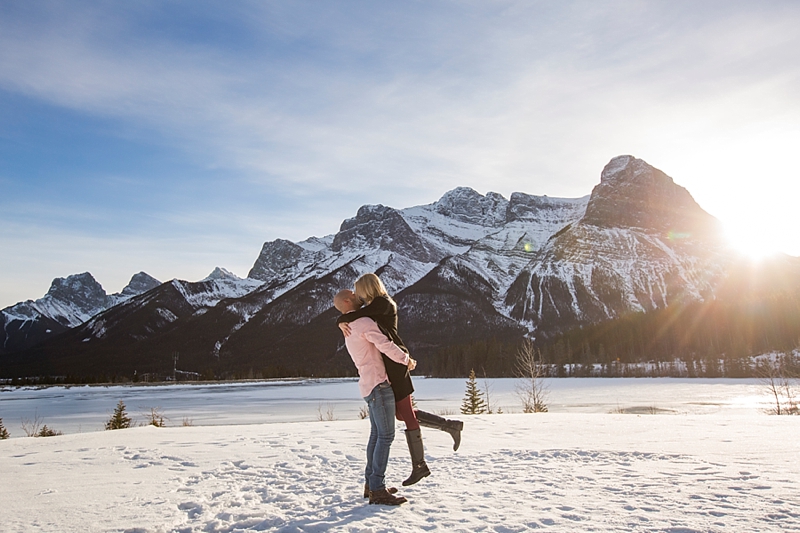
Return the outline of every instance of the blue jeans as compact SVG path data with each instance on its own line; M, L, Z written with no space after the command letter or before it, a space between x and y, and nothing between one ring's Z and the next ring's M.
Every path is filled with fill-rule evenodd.
M385 473L388 462L390 447L395 435L395 403L394 394L388 380L375 387L365 399L368 405L370 423L371 427L370 435L367 447L367 465L365 471L365 477L370 489L374 491L385 488Z

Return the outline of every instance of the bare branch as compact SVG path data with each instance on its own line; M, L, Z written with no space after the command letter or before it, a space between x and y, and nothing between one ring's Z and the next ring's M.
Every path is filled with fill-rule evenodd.
M515 369L517 376L520 380L516 386L516 393L522 402L523 412L528 413L547 412L548 409L546 403L548 392L547 386L544 381L546 374L546 367L541 359L541 355L529 339L525 339L517 353Z

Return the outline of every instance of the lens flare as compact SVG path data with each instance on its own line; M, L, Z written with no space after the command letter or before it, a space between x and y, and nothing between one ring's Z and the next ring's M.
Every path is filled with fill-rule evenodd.
M686 239L692 235L689 233L685 232L669 231L667 234L667 239L671 241L676 241Z

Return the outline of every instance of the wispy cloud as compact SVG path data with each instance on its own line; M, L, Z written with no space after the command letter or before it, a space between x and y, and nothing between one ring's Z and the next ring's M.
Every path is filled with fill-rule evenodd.
M290 190L356 191L386 178L391 189L401 179L406 187L440 191L459 180L492 181L508 192L520 179L543 172L555 177L585 183L597 176L599 162L615 154L606 150L608 137L626 139L635 130L650 129L635 117L652 109L692 108L751 85L782 78L787 87L794 81L786 65L797 60L798 41L789 37L798 19L796 10L762 10L720 3L713 8L646 6L636 2L597 5L577 2L554 8L538 3L463 7L447 3L426 11L418 6L398 22L387 17L395 9L381 3L350 19L355 10L317 10L318 4L301 4L289 13L259 5L233 19L252 35L245 52L224 42L188 42L175 35L138 35L136 26L150 11L99 12L87 9L59 13L47 21L33 20L17 29L3 27L5 58L0 66L2 85L74 109L126 118L155 130L206 165L241 171L243 178ZM598 145L590 162L577 163L571 153ZM597 127L607 127L598 144ZM34 30L44 38L30 39Z

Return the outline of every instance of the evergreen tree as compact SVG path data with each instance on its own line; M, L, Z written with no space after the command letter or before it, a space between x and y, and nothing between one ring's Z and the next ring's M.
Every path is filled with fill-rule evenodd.
M50 428L45 424L33 437L46 437L59 436L63 434L61 431L54 430Z
M2 418L0 418L0 440L2 440L10 438L10 435L4 426L2 422Z
M130 428L132 423L131 419L127 414L125 410L125 404L120 399L110 419L106 422L105 427L106 430L112 430Z
M486 403L478 387L475 374L474 369L471 369L468 381L467 380L465 397L462 403L461 410L461 414L482 414L486 412Z

